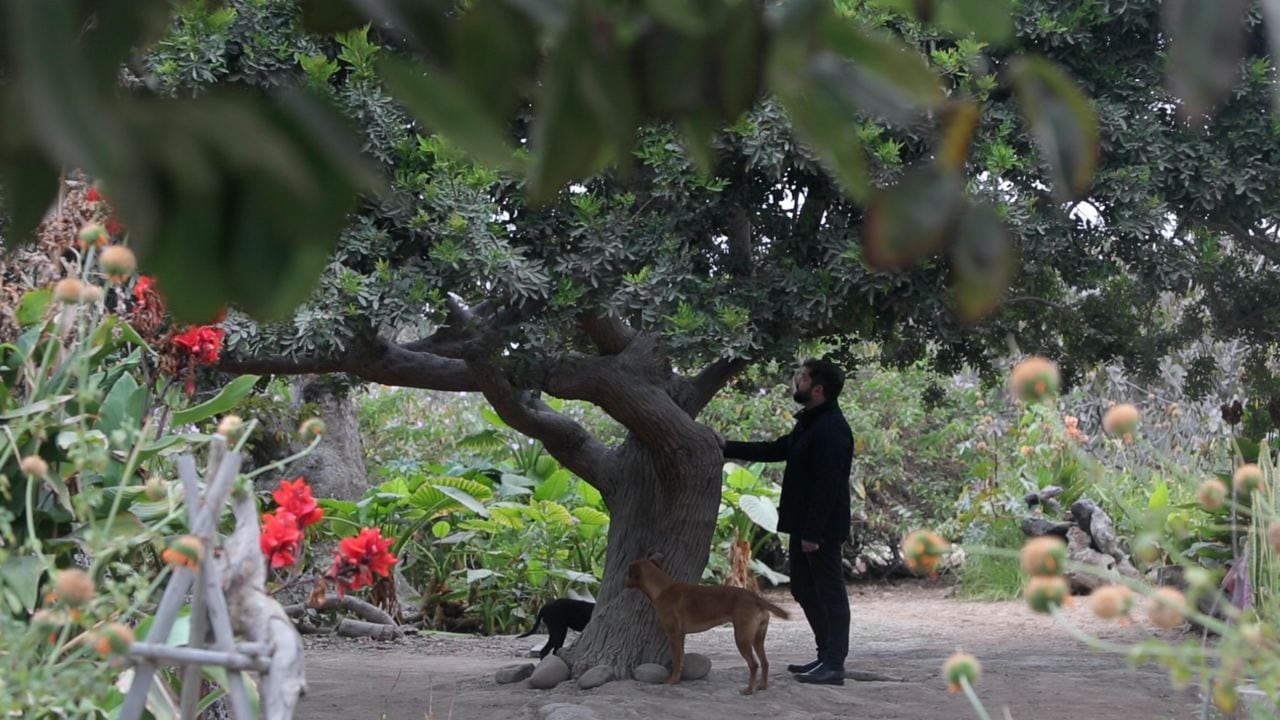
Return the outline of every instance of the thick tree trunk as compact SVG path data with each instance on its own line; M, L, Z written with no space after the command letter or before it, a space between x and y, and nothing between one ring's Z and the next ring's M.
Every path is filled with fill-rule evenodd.
M297 386L304 402L315 403L326 426L325 436L312 453L296 461L291 468L292 474L306 476L316 497L326 497L357 501L369 486L355 405L347 388L336 387L325 377L305 377ZM303 446L295 442L290 453Z
M710 433L700 433L666 453L655 452L632 438L619 449L619 476L610 480L611 490L605 497L611 516L605 575L591 622L566 655L575 676L597 665L611 665L619 677L628 677L635 666L649 662L670 663L668 642L658 627L650 601L640 591L623 588L627 567L634 560L662 553L661 565L677 580L698 583L708 558L720 496L723 457Z

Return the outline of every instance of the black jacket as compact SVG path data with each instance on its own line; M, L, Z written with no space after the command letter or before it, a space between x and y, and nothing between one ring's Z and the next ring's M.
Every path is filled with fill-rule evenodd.
M786 461L779 511L778 531L799 535L802 540L842 542L849 537L851 515L850 476L853 454L853 434L843 414L834 400L817 407L800 411L796 416L796 425L792 432L774 441L756 442L727 442L724 451L725 458L749 461Z

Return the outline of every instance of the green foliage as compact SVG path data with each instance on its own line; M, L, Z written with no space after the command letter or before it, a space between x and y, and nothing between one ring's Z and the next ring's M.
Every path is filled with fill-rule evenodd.
M960 599L982 601L1014 600L1018 598L1027 579L1016 557L975 552L966 556L965 563L958 579L957 595ZM995 520L973 539L974 544L989 547L1019 549L1025 541L1025 537L1017 520L1011 517L1003 517Z
M174 476L173 457L202 450L210 437L159 417L204 420L207 404L181 410L177 392L164 396L165 380L151 374L152 351L120 316L103 312L101 300L55 305L46 289L26 294L18 316L22 334L0 346L0 516L0 646L0 713L17 717L115 718L124 695L116 688L123 666L95 655L96 632L109 621L136 625L136 635L144 637L155 609L156 593L170 575L158 556L172 538L188 530L182 490L164 478ZM97 586L82 606L72 607L69 599L50 595L61 572L82 567ZM161 670L158 679L165 691L151 694L147 706L156 717L172 717L177 711L166 698L181 681L173 671ZM230 398L244 394L232 388L215 402L217 413L233 408ZM178 622L167 643L186 644L186 622ZM90 259L82 278L88 283L98 275ZM207 705L223 694L220 689L204 699ZM225 687L226 675L209 678Z

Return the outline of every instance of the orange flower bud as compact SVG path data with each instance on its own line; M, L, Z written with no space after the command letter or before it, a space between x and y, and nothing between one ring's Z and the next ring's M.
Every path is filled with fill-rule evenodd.
M1059 538L1052 536L1042 536L1033 538L1024 545L1021 552L1021 560L1023 569L1031 576L1054 576L1062 574L1067 560L1067 547Z
M91 577L83 570L79 568L68 568L58 572L54 584L55 594L72 607L79 607L88 603L94 596L96 592L96 586Z
M977 658L969 654L961 652L955 652L945 662L942 669L943 678L948 684L949 692L956 693L962 690L961 680L966 681L971 686L976 683L981 675L981 666Z

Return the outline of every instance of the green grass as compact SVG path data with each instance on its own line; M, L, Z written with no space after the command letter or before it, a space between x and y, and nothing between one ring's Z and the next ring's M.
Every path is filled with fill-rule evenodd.
M967 555L965 563L959 574L957 597L966 600L989 601L1009 600L1018 598L1026 579L1017 558L998 557L970 551ZM1011 519L999 521L988 530L981 542L981 546L997 548L1016 549L1021 547L1025 539L1017 522Z

